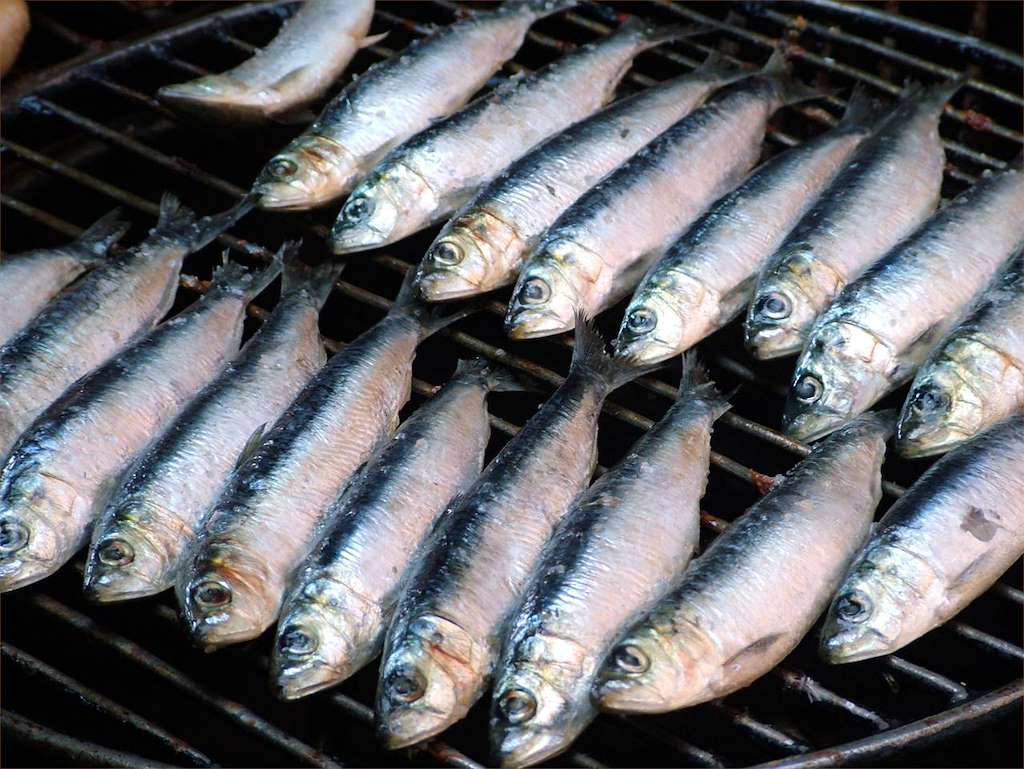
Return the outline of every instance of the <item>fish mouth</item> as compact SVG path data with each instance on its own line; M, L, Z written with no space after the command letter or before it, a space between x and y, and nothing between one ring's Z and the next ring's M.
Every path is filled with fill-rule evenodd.
M9 592L38 582L54 573L60 565L46 566L34 560L18 558L0 560L0 593Z
M505 324L506 333L514 340L526 340L549 336L573 330L574 322L564 320L551 312L539 310L522 309L509 314Z
M365 251L388 245L398 239L392 237L390 233L384 233L364 225L350 226L346 225L341 227L336 226L331 230L329 242L332 252L337 255Z
M298 211L318 207L327 203L335 196L327 196L313 195L287 182L265 181L255 184L251 193L259 207L264 210Z
M759 360L767 360L791 356L800 353L804 344L801 336L785 328L774 324L759 324L748 329L745 335L745 343L749 351Z
M496 762L504 769L520 769L543 762L561 753L573 742L571 737L553 732L530 729L511 729L504 734L494 751Z
M666 698L651 684L613 678L608 678L594 685L592 693L594 700L602 710L613 712L660 713L675 709L667 703Z
M659 363L671 359L682 352L674 346L658 339L634 339L624 343L616 342L615 347L615 356L621 358L628 358L638 363L647 364Z
M812 442L827 436L847 423L852 417L835 413L814 413L806 412L790 416L784 415L783 420L783 430L789 437L802 442Z
M158 594L171 585L158 586L147 580L135 575L114 572L104 573L93 572L86 575L83 585L83 592L87 600L97 603L111 603L148 597Z
M376 729L378 739L389 750L401 749L421 742L439 734L458 720L458 716L426 708L401 708L389 713L379 720Z
M335 669L322 660L314 660L301 666L279 668L274 675L272 685L278 697L284 700L296 700L329 688L343 681L348 675Z
M843 664L865 660L887 654L894 650L890 641L878 631L873 628L866 628L855 634L841 631L827 637L822 638L819 648L819 654L825 661L831 664Z
M446 271L423 272L418 279L420 294L426 301L439 302L465 298L483 293L489 289L483 289L478 285L455 273Z

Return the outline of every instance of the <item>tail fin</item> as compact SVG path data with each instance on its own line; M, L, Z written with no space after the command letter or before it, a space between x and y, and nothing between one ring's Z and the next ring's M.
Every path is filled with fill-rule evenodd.
M773 52L769 59L758 74L776 79L779 85L781 104L787 105L825 96L827 92L808 85L793 76L783 48L777 47Z
M710 78L717 78L724 85L737 81L751 74L738 64L730 61L717 51L711 51L702 63L689 74L700 73Z
M181 238L190 237L196 225L196 217L193 211L181 204L180 200L172 193L163 194L160 203L158 221L155 227L149 233L151 237Z
M483 300L469 304L458 310L444 314L450 307L446 305L429 304L421 297L416 279L417 268L410 266L406 273L400 290L390 310L388 315L407 315L416 319L421 326L420 339L425 339L449 325L482 309L486 305Z
M911 81L907 82L901 95L901 106L921 106L934 109L936 115L941 114L947 102L969 79L968 75L962 74L957 77L940 83L925 85Z
M121 218L123 211L119 206L97 220L77 238L79 243L99 257L105 256L107 252L130 228L131 224Z
M255 201L253 197L245 196L235 206L221 213L202 218L196 224L195 231L193 236L191 250L196 251L202 248L211 242L255 207Z
M337 279L346 265L346 261L328 260L312 266L305 263L298 256L302 241L298 240L284 243L278 253L283 264L282 285L282 296L294 292L305 292L319 309L325 303Z
M482 357L471 359L459 359L453 379L479 380L484 383L489 391L499 392L514 391L529 391L535 389L527 383L523 382L516 374L504 366L492 362Z
M878 121L880 116L885 112L884 104L871 96L863 82L858 82L850 95L845 112L836 127L853 132L860 132L872 128Z
M213 284L220 292L241 294L250 299L263 291L282 271L281 251L267 267L259 271L254 271L237 262L230 261L227 249L222 254L222 264L213 271Z
M499 13L507 13L516 14L526 12L535 20L575 7L579 4L579 0L507 0L497 9Z
M575 322L575 335L573 355L569 374L584 372L596 377L605 383L609 392L658 367L663 364L643 364L631 357L613 357L607 353L605 341L592 320L582 310L577 310Z
M640 51L659 45L664 42L686 38L711 31L711 27L698 25L655 25L637 16L630 16L621 26L612 33L612 37L627 37L636 39Z
M677 400L699 400L707 402L712 411L716 411L715 418L722 415L731 408L728 398L719 391L709 375L706 368L699 360L694 349L683 355L682 364L682 370L679 387L677 393Z

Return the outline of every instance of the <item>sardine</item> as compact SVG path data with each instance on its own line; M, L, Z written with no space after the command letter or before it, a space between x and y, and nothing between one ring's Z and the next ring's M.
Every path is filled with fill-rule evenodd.
M341 74L359 49L382 39L383 34L367 38L374 7L374 0L305 0L297 12L285 22L276 36L266 47L238 66L221 74L212 74L192 81L161 87L156 94L162 100L183 109L217 113L231 120L278 117L293 113L321 96Z
M369 68L328 104L314 123L269 161L255 182L253 193L263 209L303 210L323 205L344 194L392 148L460 108L516 53L534 21L573 5L576 0L509 0L494 11L480 11L413 43L401 53Z
M747 346L757 358L767 359L799 353L814 322L849 282L930 217L939 201L945 157L937 129L944 106L964 81L958 80L911 90L868 140L862 143L846 166L768 260L747 313L745 328Z
M877 412L861 416L819 445L692 562L680 581L643 620L626 633L603 663L593 694L602 710L662 713L719 698L746 686L773 668L799 643L825 608L859 548L867 539L874 511L881 498L881 467L895 412Z
M403 747L433 736L463 717L485 689L499 653L506 622L520 599L531 569L547 539L576 496L585 489L596 465L598 417L607 393L648 369L606 355L602 338L590 322L579 321L572 365L566 380L489 465L474 485L445 513L421 549L422 554L408 575L386 638L378 689L376 711L378 735L390 749Z
M389 314L330 359L306 385L231 476L216 502L206 514L196 537L187 550L176 580L176 594L185 622L196 643L209 650L257 637L276 620L290 575L314 545L326 513L355 472L396 430L400 410L410 396L413 357L418 343L462 315L438 316L417 300L411 270Z
M747 74L713 54L696 70L653 86L614 103L551 138L513 164L446 223L418 267L421 292L428 301L440 301L488 292L513 281L526 254L535 248L544 232L566 208L592 186L658 135L693 110L714 90Z
M200 221L172 195L166 194L161 201L160 219L145 241L88 273L52 301L0 351L0 462L30 423L72 383L151 330L173 304L183 257L207 244L236 219L239 209Z
M686 363L676 403L619 464L602 476L574 504L547 545L510 627L496 679L491 715L492 751L503 767L520 767L543 762L567 748L597 714L589 695L598 666L619 636L666 592L683 571L699 543L699 504L707 482L712 424L729 407L691 357Z
M874 530L870 542L849 571L830 608L822 633L821 654L832 663L852 662L894 652L953 617L989 587L1024 554L1024 474L1021 470L1024 453L1024 414L1017 414L970 439L936 462L888 511Z
M403 577L415 551L452 498L466 490L481 472L490 431L486 399L490 390L522 389L509 374L479 361L461 361L454 377L400 427L393 440L368 462L331 511L328 531L296 574L280 618L270 676L281 695L288 699L301 697L343 681L379 655Z
M341 267L328 263L315 268L306 267L296 257L296 243L282 248L283 273L282 296L274 311L226 369L199 394L123 476L95 527L85 569L85 592L93 600L110 602L152 595L171 587L185 548L192 538L204 511L215 502L249 436L259 427L274 422L326 359L318 328L318 314Z
M782 422L787 433L800 440L813 440L833 430L908 380L945 334L966 314L972 300L1024 243L1024 171L1009 171L987 177L949 203L908 239L902 242L848 286L813 326L793 376Z
M1022 250L1009 264L984 294L965 320L950 332L937 350L919 371L904 404L897 430L896 447L906 457L924 457L944 452L1011 415L1024 410L1024 254Z
M36 582L57 570L87 541L89 531L121 473L194 395L224 368L237 351L242 336L245 306L275 277L280 268L277 263L256 276L235 263L226 263L215 275L212 289L194 304L74 384L34 421L14 446L0 475L0 529L19 532L15 547L0 548L0 592Z
M845 115L836 128L776 156L755 170L741 185L720 200L703 216L652 266L636 290L625 315L617 338L617 352L652 361L664 360L681 353L733 320L748 304L760 267L843 167L857 146L870 134L875 116L876 104L859 88L850 99Z
M693 33L693 29L649 26L634 16L614 34L575 50L526 77L514 77L455 114L425 130L391 152L353 191L331 231L331 245L336 254L366 250L395 242L448 216L514 161L543 140L592 114L608 102L636 55L663 42Z
M526 261L512 294L505 325L512 338L523 339L549 335L572 329L577 309L593 316L615 303L634 286L650 264L716 199L736 186L758 159L768 119L782 105L818 96L817 92L790 78L781 53L776 52L762 71L737 82L715 94L704 105L666 130L564 211Z
M98 220L71 243L52 248L41 249L6 257L0 257L0 289L4 297L0 307L0 347L7 343L22 329L65 287L85 272L104 263L108 250L129 230L130 224L121 219L121 210L114 210Z

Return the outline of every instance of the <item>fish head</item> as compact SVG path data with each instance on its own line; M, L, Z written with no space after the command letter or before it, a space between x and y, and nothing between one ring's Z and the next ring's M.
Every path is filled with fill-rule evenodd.
M330 234L331 248L337 254L367 250L394 242L430 223L437 205L433 192L421 177L402 163L390 163L372 174L355 188L342 208Z
M82 502L70 485L54 477L35 473L26 473L5 485L0 502L0 592L10 591L36 582L50 575L63 565L80 546L80 531L71 523L82 511L76 509Z
M438 616L426 614L412 619L387 646L381 667L376 706L376 727L379 739L391 750L417 743L437 734L463 717L482 692L486 677L486 657L468 633L456 624Z
M544 244L527 263L518 279L509 304L505 322L506 332L514 339L529 339L552 335L574 329L577 308L583 305L576 278L586 279L581 269L596 256L573 241L560 239Z
M273 210L303 210L324 205L344 193L359 170L359 165L355 158L337 142L313 132L307 132L294 140L267 163L256 180L252 192L261 208Z
M372 606L325 575L313 576L297 579L302 586L288 601L280 617L271 663L271 679L279 695L288 700L300 698L342 682L362 667L377 650L377 637L385 622L378 607Z
M442 301L461 298L491 291L510 281L518 264L508 267L506 256L513 247L518 254L518 238L513 229L499 219L484 211L474 211L455 218L442 231L427 252L418 269L418 280L421 294L429 301Z
M891 389L895 355L890 347L862 327L843 321L818 323L796 367L784 409L783 424L785 431L793 438L803 441L817 440L837 429L857 415L865 411Z
M636 291L625 313L615 344L616 355L631 358L643 363L658 363L684 352L706 335L717 315L716 304L704 284L685 275L667 272L652 273Z
M188 559L176 587L183 618L195 643L206 651L213 651L223 646L256 638L275 620L279 606L279 583L257 559L235 548L209 543L204 546L202 555Z
M176 561L173 554L153 539L157 532L126 519L104 530L102 535L91 543L85 563L84 590L88 599L100 602L110 602L132 599L157 594L173 584ZM180 532L168 533L168 537L182 536Z

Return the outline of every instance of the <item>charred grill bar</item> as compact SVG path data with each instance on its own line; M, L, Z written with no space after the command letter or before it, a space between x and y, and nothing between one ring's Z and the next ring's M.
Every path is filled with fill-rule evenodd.
M466 722L411 752L386 753L373 741L371 702L376 665L336 690L292 704L275 703L266 684L266 639L206 657L189 648L166 598L98 609L81 601L79 560L39 586L3 597L3 647L5 749L77 763L129 766L176 764L420 764L476 768L486 763L485 716L478 707ZM79 223L119 203L149 225L165 187L204 213L225 209L243 195L259 167L295 129L235 134L234 127L197 126L163 107L153 96L158 86L231 66L269 39L293 3L233 6L48 72L4 101L4 250L15 252L80 233ZM900 654L848 668L831 668L815 660L813 636L781 667L749 689L720 701L656 718L603 716L560 762L589 767L629 763L808 767L874 760L974 725L1019 703L1024 694L1019 619L1024 593L1001 581L962 616ZM981 38L864 6L809 0L802 2L689 7L665 2L580 8L538 23L508 73L537 68L568 47L610 32L620 10L662 20L707 23L713 32L642 55L626 86L645 86L696 66L712 48L752 67L783 39L803 79L846 92L857 79L882 96L896 94L904 76L937 80L967 69L973 77L963 90L971 109L948 107L942 128L948 158L946 191L954 194L988 168L1001 168L1021 150L1021 57ZM702 520L706 542L808 449L775 431L788 364L748 367L732 326L700 346L722 386L744 385L716 433L709 491ZM414 392L424 397L453 370L455 358L482 354L535 378L545 390L560 384L570 342L564 339L510 344L500 333L504 304L497 302L424 346L417 364ZM399 277L430 243L421 234L371 257L353 256L321 320L333 352L371 324L390 303ZM220 247L229 247L241 261L264 262L286 237L306 236L305 253L320 257L331 211L310 216L253 215L186 263L177 308L205 290ZM674 373L658 373L612 397L602 424L602 461L614 461L674 396ZM355 59L355 73L454 16L458 4L442 0L420 4L379 4L373 30L393 33ZM770 145L790 146L834 123L846 100L832 95L820 106L786 109L772 122ZM530 414L517 402L498 401L492 421L497 443L505 441ZM884 506L921 472L921 466L890 461ZM90 47L89 39L65 28L62 34L80 47ZM255 324L265 313L250 307ZM899 37L899 49L881 35Z

